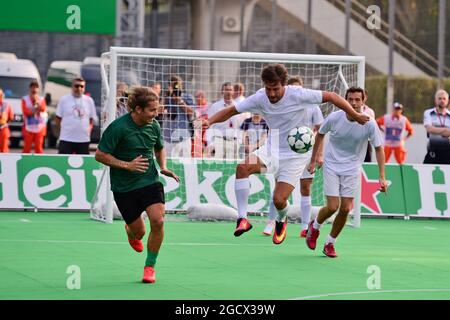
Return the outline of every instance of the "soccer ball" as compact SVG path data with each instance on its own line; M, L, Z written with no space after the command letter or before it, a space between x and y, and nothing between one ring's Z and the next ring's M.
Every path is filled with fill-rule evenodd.
M291 129L289 132L287 139L288 144L293 151L300 154L305 153L312 149L315 141L315 137L313 131L309 127L303 126L302 126Z

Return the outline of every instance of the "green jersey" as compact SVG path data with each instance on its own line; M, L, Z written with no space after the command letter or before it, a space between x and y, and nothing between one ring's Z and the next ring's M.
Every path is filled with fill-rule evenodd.
M124 169L110 168L111 189L115 192L126 192L145 187L159 181L159 177L155 162L153 150L161 150L163 146L161 131L159 123L155 120L150 124L139 126L133 121L130 113L118 118L111 123L104 132L98 145L98 149L103 152L113 155L117 159L129 162L141 155L145 158L149 158L149 167L145 173L139 172L132 172Z

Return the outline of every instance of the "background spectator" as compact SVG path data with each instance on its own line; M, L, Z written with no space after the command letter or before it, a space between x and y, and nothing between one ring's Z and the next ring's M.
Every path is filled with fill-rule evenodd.
M241 130L243 130L244 153L246 157L249 154L260 147L266 140L269 128L262 116L258 114L253 114L251 118L246 119L241 126Z
M22 111L24 118L24 126L22 131L23 133L24 142L23 153L30 153L34 143L34 150L37 155L43 153L43 146L47 128L48 115L46 111L46 103L44 98L39 95L40 92L39 83L35 80L29 84L29 95L23 97L21 102L22 104Z
M424 112L424 118L423 123L426 129L429 139L427 147L427 153L424 160L424 163L437 164L450 164L450 113L448 109L449 99L449 94L444 90L438 90L435 94L435 107L428 109Z
M92 98L84 94L86 81L82 78L78 77L72 80L72 93L64 96L60 100L57 106L56 113L56 124L60 131L59 154L89 154L90 136L96 116L96 111L94 102Z
M206 134L206 138L208 143L207 150L207 156L213 156L217 158L228 158L236 159L238 152L238 133L236 129L240 129L237 125L238 121L233 122L234 115L233 117L223 122L215 124L208 128ZM208 110L208 118L209 118L224 108L235 105L233 98L234 89L232 84L229 82L224 82L221 87L221 92L223 97L221 100L217 101L210 106Z
M303 80L298 76L293 76L288 79L287 85L294 85L303 87Z
M233 86L234 91L233 95L233 99L236 104L238 104L245 100L245 87L243 83L235 83ZM251 113L247 112L245 112L232 117L231 119L235 128L240 128L245 120L251 118Z
M233 95L233 99L236 103L240 103L241 102L245 99L245 94L244 96L245 91L245 87L243 83L235 83L233 86L234 91Z
M414 130L410 122L406 116L402 115L403 109L403 105L397 102L393 104L394 109L392 114L386 114L376 120L379 127L385 134L384 150L386 163L388 162L393 151L396 160L398 164L402 164L405 162L407 153L406 149L404 148L405 140L413 134Z
M206 150L207 146L206 137L206 132L205 128L201 128L195 129L194 139L192 141L192 153L193 157L201 157ZM205 92L202 90L197 90L195 94L196 108L195 106L196 118L203 119L208 119L208 109L209 105L206 96Z
M9 125L8 127L8 122L12 120L14 116L13 111L11 105L4 100L4 93L2 88L0 88L0 153L5 153L9 152L10 132Z
M160 82L155 82L149 87L160 97L161 97L162 87Z
M158 115L154 118L159 122L161 129L163 125L164 103L164 99L162 95L162 89L161 84L160 82L156 82L150 85L150 89L153 90L158 96L159 98Z
M165 93L163 119L163 130L164 146L169 157L191 157L191 138L193 135L193 128L192 121L195 119L193 106L194 102L192 95L186 93L183 87L183 81L181 77L175 75L171 77L167 92Z

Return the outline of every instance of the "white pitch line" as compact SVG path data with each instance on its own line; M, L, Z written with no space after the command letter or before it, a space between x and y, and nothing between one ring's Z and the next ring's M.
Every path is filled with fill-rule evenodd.
M124 245L129 245L126 241L121 242L105 241L92 241L86 240L88 241L78 240L54 240L32 239L28 240L20 239L0 239L0 242L20 242L43 243L53 243L86 244L91 244ZM176 246L238 246L261 247L273 247L273 245L247 244L242 244L220 243L163 243L163 245Z
M20 219L21 222L28 223L31 221L27 219Z
M409 290L374 290L370 291L352 292L348 292L328 293L319 295L300 297L288 299L289 300L303 300L320 298L327 297L335 296L350 295L374 294L383 293L392 293L413 292L450 292L450 289L411 289Z
M423 227L428 230L436 230L438 229L433 227L427 226Z

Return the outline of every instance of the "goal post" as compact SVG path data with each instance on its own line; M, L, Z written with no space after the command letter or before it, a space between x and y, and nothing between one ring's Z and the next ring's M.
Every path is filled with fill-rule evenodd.
M111 47L109 52L103 53L101 66L102 82L102 94L101 133L118 115L116 90L118 83L124 83L130 87L135 85L150 86L160 82L163 91L161 95L165 95L171 76L178 75L183 81L183 92L185 100L189 100L194 111L194 116L199 117L200 109L196 99L197 92L203 92L210 105L221 98L221 85L227 82L245 84L245 96L250 96L263 86L260 76L263 66L272 63L281 63L285 65L290 75L302 77L305 88L335 92L342 95L349 86L359 86L364 88L365 58L361 56L292 54L163 49ZM166 186L169 200L166 204L166 208L171 211L187 211L188 206L204 203L231 206L235 206L234 195L230 194L230 186L234 178L235 165L243 158L241 138L236 138L238 151L231 157L214 161L207 151L210 145L218 151L218 146L212 141L205 142L201 132L193 128L191 139L192 147L190 155L191 159L186 159L186 155L168 154L169 165L175 166L186 179L182 187L178 187L169 180L162 177L163 182ZM109 189L109 170L105 167L104 174L91 207L91 218L111 223L117 209L114 205L112 193ZM273 178L266 177L252 181L253 205L255 212L267 213L270 196L274 185ZM165 137L183 126L180 114L165 105L160 124ZM324 203L322 183L321 178L313 183L313 204L320 205ZM360 194L355 199L353 225L359 224ZM319 105L325 117L334 110L334 106L328 102ZM201 188L211 182L212 193ZM192 169L199 175L198 179L188 174ZM299 200L299 195L294 195L291 200L295 202ZM265 200L264 205L258 201L258 197ZM238 126L233 127L241 136ZM293 193L300 193L297 189ZM196 195L197 191L203 194Z

